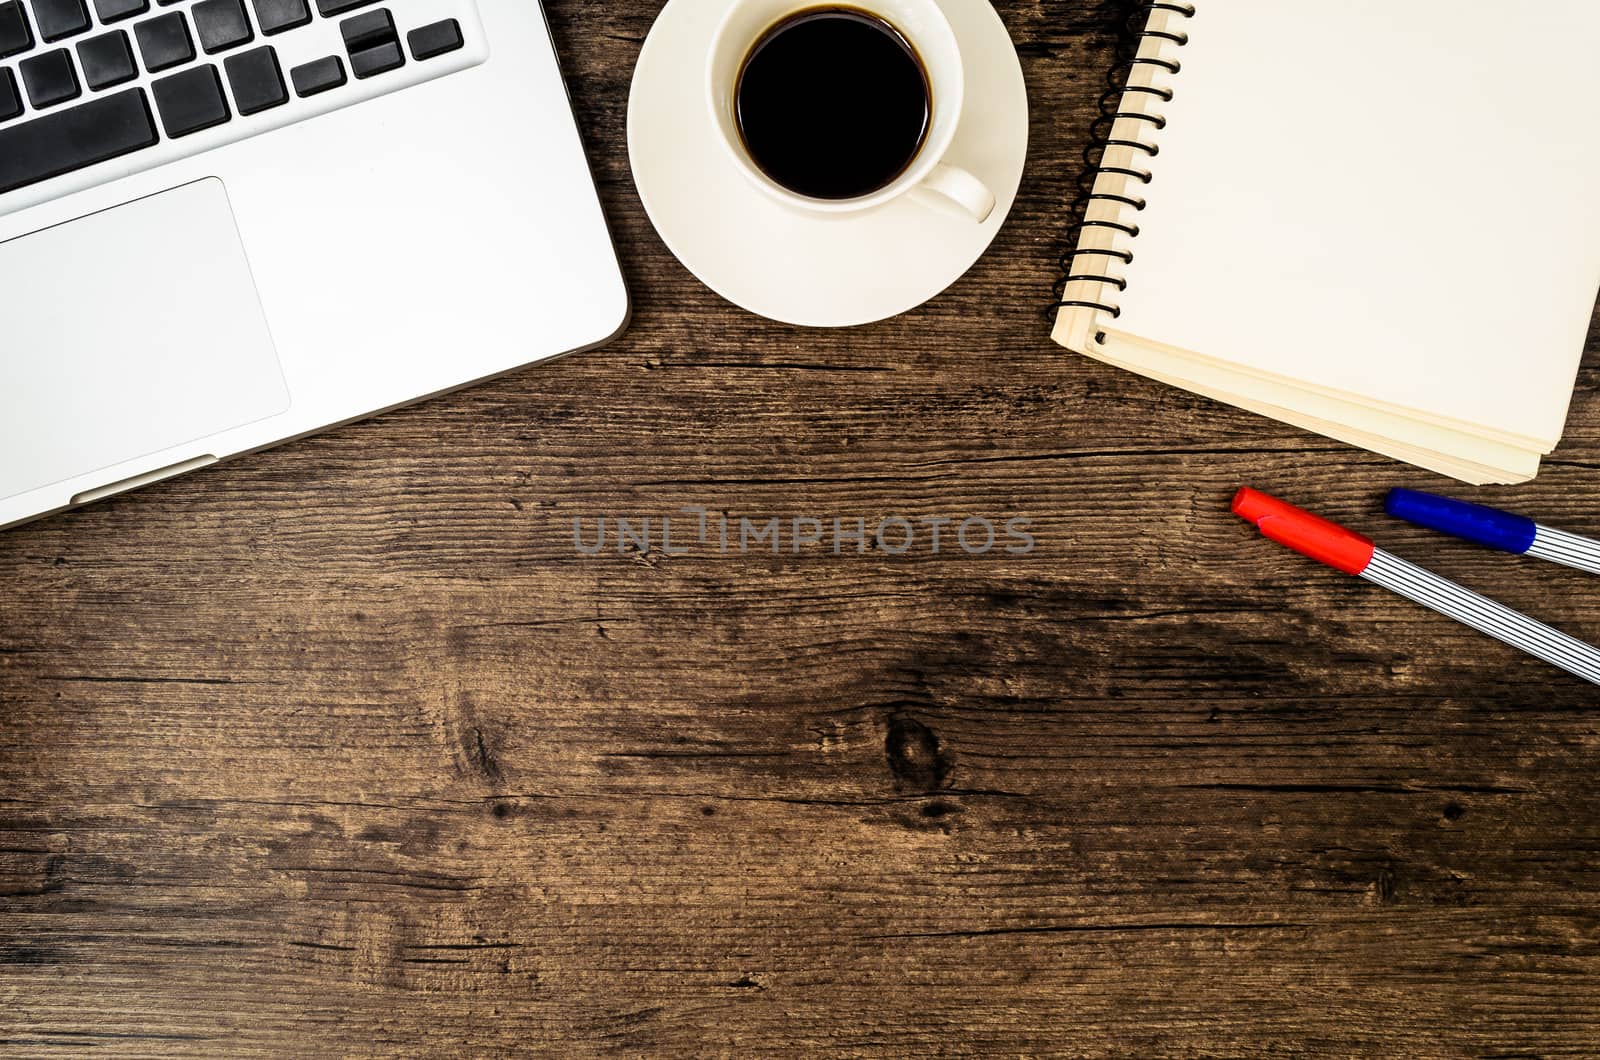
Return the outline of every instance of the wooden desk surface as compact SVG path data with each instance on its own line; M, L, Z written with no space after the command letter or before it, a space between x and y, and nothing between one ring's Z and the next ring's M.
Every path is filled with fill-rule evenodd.
M904 318L841 333L779 327L732 308L698 284L663 248L636 199L623 145L629 71L659 4L551 2L550 13L638 307L632 331L611 347L0 535L0 1053L23 1055L461 1054L536 1051L758 1055L787 1052L1240 1056L1557 1056L1600 1052L1600 714L1594 689L1443 620L1265 544L1225 510L1232 489L1248 482L1371 527L1395 550L1591 639L1600 639L1598 583L1407 530L1375 515L1383 489L1432 476L1064 354L1039 316L1113 33L1101 2L1004 4L1032 91L1034 152L1017 209L991 253L947 294ZM716 554L579 554L572 519L669 515L690 504L737 516L1030 518L1033 554ZM1600 360L1588 358L1566 440L1535 485L1481 493L1578 532L1600 533Z

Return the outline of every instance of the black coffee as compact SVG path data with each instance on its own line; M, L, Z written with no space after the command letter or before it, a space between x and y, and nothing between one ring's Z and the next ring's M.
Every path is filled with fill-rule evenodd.
M768 177L793 192L818 199L841 200L870 194L892 183L913 162L927 135L932 97L925 72L912 46L892 25L868 13L846 7L821 7L796 13L768 30L745 58L736 90L738 127L749 155Z

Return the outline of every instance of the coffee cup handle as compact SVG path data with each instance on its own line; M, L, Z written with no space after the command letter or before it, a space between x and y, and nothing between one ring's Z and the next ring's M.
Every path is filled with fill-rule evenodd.
M996 204L995 195L981 180L966 170L940 162L920 183L918 187L933 191L954 202L980 223L988 219Z

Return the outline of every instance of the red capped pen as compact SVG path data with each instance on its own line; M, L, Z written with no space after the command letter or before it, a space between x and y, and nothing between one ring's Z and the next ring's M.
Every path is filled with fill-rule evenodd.
M1253 524L1266 537L1343 572L1368 580L1595 684L1600 685L1600 650L1376 547L1370 539L1271 496L1249 488L1241 488L1234 497L1231 510Z

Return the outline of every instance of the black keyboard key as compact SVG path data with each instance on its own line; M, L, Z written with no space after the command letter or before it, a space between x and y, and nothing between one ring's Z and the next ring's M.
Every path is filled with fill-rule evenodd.
M50 43L87 31L90 27L89 13L82 0L33 0L34 19L43 40Z
M306 24L311 21L311 13L306 0L253 0L258 23L263 34L268 36Z
M81 91L69 52L64 48L42 53L23 60L19 63L19 69L34 109L44 109L77 97Z
M407 39L413 58L419 62L462 48L464 41L458 20L448 19L419 28L408 33Z
M231 116L215 66L204 64L152 82L151 88L162 123L169 137L175 139L227 122Z
M79 61L85 81L92 90L99 90L136 78L137 70L129 38L124 31L115 31L81 41L77 46Z
M340 25L341 34L348 50L353 52L372 45L395 39L397 35L391 12L382 8L344 20Z
M139 23L134 29L146 70L153 73L190 61L195 55L192 41L182 12L171 12Z
M321 59L291 69L291 77L296 93L302 97L311 96L343 85L347 81L342 61L336 55Z
M352 73L359 80L403 65L404 60L393 18L387 9L379 9L342 21L340 28L350 59Z
M110 24L147 12L149 5L147 0L95 0L95 8L100 20L104 24Z
M33 46L33 38L25 12L19 0L3 0L0 4L0 59L27 50Z
M0 122L6 121L16 117L22 113L23 107L20 91L13 74L9 69L0 68Z
M154 145L159 139L142 90L136 88L92 99L86 103L16 125L0 127L0 195L4 193Z
M317 8L324 17L330 17L365 6L376 1L374 0L317 0Z
M289 98L275 51L271 46L263 46L227 58L224 63L228 79L238 111L241 115L251 115L286 103Z
M191 8L191 13L203 50L208 54L215 54L249 42L253 39L253 33L241 0L202 0Z
M404 64L404 58L398 40L376 46L351 55L351 68L354 75L358 79L370 77L379 73L398 68Z

